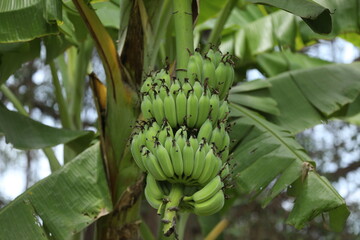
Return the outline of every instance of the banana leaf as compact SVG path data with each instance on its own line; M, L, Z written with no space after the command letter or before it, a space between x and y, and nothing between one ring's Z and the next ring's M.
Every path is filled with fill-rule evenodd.
M99 144L97 143L89 148L59 170L48 177L38 182L6 206L0 210L0 222L1 228L0 235L0 239L68 239L81 230L112 210L112 205L109 191L101 157Z
M232 115L234 118L234 126L231 133L231 139L235 140L232 146L232 156L237 165L234 170L235 174L239 174L236 180L240 191L257 195L265 191L261 199L264 207L275 197L282 192L290 188L294 194L290 194L295 197L295 204L288 218L287 222L293 225L297 228L301 228L309 221L321 214L329 213L330 225L335 231L339 231L345 223L349 213L344 200L327 180L316 173L315 164L309 157L304 150L294 139L293 135L285 129L265 120L262 116L254 112L243 107L232 104ZM336 221L339 225L333 224ZM270 185L275 179L275 183Z
M9 1L0 1L0 20L1 26L0 39L0 43L27 41L50 34L55 34L59 32L57 25L57 21L62 21L62 1L60 0L49 1L43 0L13 0Z
M301 17L304 21L314 32L322 34L326 34L330 33L332 29L332 25L331 16L330 10L313 1L307 0L289 0L285 1L281 0L246 0L253 3L265 4L276 7L284 10L294 14Z
M42 148L55 146L59 144L64 143L72 142L75 148L76 148L75 140L80 138L83 139L88 139L93 137L95 133L88 131L79 131L64 129L54 128L43 124L21 114L17 112L10 111L4 106L0 103L0 127L1 131L5 136L7 142L12 144L16 148L25 150L26 149L38 149Z

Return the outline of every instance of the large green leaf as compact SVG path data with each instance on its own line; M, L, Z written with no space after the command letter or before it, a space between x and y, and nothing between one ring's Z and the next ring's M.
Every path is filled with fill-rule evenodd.
M297 133L321 123L326 120L332 117L341 115L349 117L358 113L355 107L344 109L347 105L353 102L360 95L360 83L359 79L360 73L360 63L355 63L351 64L330 64L323 66L286 72L266 80L271 83L271 87L247 93L255 96L272 97L277 103L277 107L280 111L280 115L268 115L267 119L289 130L293 133ZM235 103L237 98L241 98L241 94L228 98ZM231 90L231 94L235 94Z
M346 108L346 112L344 113L343 111L342 115L338 116L337 117L348 122L353 124L360 125L360 95Z
M10 111L0 104L0 128L4 134L7 142L12 143L15 148L24 149L36 149L54 146L62 143L66 143L87 135L90 137L93 135L93 132L85 131L75 131L71 130L54 128L43 124L21 114L16 112Z
M40 55L40 39L36 39L31 41L22 43L12 43L0 44L0 84L4 83L18 68L20 68L23 63L32 60Z
M214 18L222 9L225 5L227 1L221 0L213 0L211 1L200 1L200 10L197 21L199 25L201 23L202 23L211 18Z
M311 219L324 212L329 212L329 224L331 229L338 232L342 230L350 213L346 206L344 201L341 196L337 193L328 180L324 177L320 176L314 171L309 171L303 182L302 183L300 178L296 183L292 185L296 189L292 189L291 192L296 192L295 196L296 198L293 209L288 218L287 223L294 225L297 228L302 228L309 219Z
M333 114L340 110L346 105L353 102L360 93L360 83L359 79L360 73L360 63L348 64L334 64L308 69L291 71L277 76L273 78L268 79L272 84L272 88L270 88L270 95L277 101L281 114L278 116L270 116L269 120L282 126L290 130L295 133L302 131L305 129L321 123L321 121L331 118Z
M228 101L250 108L254 109L258 111L271 114L278 115L280 114L276 101L272 98L263 94L255 94L259 91L256 90L262 90L268 93L268 89L272 86L270 82L262 80L255 80L248 82L244 83L240 83L240 85L233 87L228 98Z
M313 58L301 53L293 53L289 51L283 51L277 52L265 53L261 54L256 57L256 61L263 73L270 77L272 77L284 72L297 69L303 69L310 68L327 64L331 63L326 61L318 58Z
M61 12L62 2L61 0L48 1L44 0L13 0L9 1L0 1L0 21L1 25L0 38L0 42L15 42L32 40L32 39L50 34L58 33L57 22L62 20Z
M346 208L345 202L328 181L318 175L313 169L314 164L301 146L295 141L293 136L286 130L266 120L260 115L243 107L232 104L232 115L236 118L234 126L231 133L231 138L235 140L233 147L232 145L233 158L237 165L234 172L238 173L237 181L239 189L248 193L253 193L258 194L262 192L267 188L268 191L262 197L263 204L266 205L275 197L290 186L293 192L297 193L294 207L289 217L288 222L298 228L301 228L306 222L323 213L329 212L330 222L337 221L343 225L350 211ZM268 185L276 179L276 181L271 187Z
M257 3L271 5L289 12L301 17L310 28L314 31L321 34L327 34L331 32L332 28L332 24L331 19L330 10L320 5L315 2L308 0L289 0L285 1L281 0L246 0L253 3Z
M114 1L103 1L105 2L100 2L92 4L92 5L100 19L102 23L105 27L109 27L117 29L119 29L120 21L120 12L119 3L115 3ZM131 9L127 9L129 13Z
M37 183L13 201L3 208L0 212L0 222L1 228L0 235L0 239L70 239L70 237L112 210L112 205L102 160L101 157L99 144L95 144L77 157L58 171Z
M332 39L340 34L345 33L359 33L360 31L359 20L360 22L359 7L359 0L318 0L317 2L329 9L332 13L332 21L333 29L329 35L321 35L317 34L312 31L304 24L300 22L300 30L302 34L303 40L307 41L311 39L320 39L318 38ZM355 41L358 42L358 40Z
M235 45L235 55L240 58L249 61L254 56L263 52L271 50L276 46L281 45L285 47L295 48L295 40L297 32L295 16L289 13L282 11L277 11L250 23L241 28L236 34Z
M64 6L66 6L63 11L63 24L59 25L59 27L64 34L67 40L71 42L74 45L80 47L77 45L82 45L89 37L89 35L85 24L81 18L80 14L76 11L76 9L71 0L64 0Z

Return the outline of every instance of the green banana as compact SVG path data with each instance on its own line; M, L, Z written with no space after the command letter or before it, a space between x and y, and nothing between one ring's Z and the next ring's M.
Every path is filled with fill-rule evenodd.
M154 101L153 102L153 110L152 112L158 124L161 125L163 122L165 115L164 110L164 106L163 101L158 94L157 94Z
M195 154L194 162L194 166L193 171L191 177L193 179L198 179L200 176L203 170L205 163L205 159L206 153L203 146L201 144L203 143L200 143L200 145Z
M169 90L171 94L175 99L177 95L177 94L181 88L181 87L180 83L178 79L177 79L171 84L170 89L171 90Z
M218 127L216 127L212 132L210 143L214 144L217 150L217 152L221 151L221 148L220 147L222 146L223 136L224 136L220 128Z
M144 131L139 131L138 136L139 146L145 145L146 143L146 135Z
M219 92L220 95L220 88L221 90L223 86L227 79L227 67L224 62L220 62L215 71L216 81L216 85L215 87Z
M185 136L186 139L187 137L187 135L186 126L182 126L176 131L175 135L175 139L177 139L181 136Z
M215 55L214 57L214 61L213 61L216 68L218 66L223 56L221 52L219 51L221 50L216 50L218 51L213 51L215 52L214 55Z
M222 190L223 186L224 188L224 184L221 180L220 176L217 176L214 178L209 182L202 188L196 192L191 196L183 199L186 200L192 200L197 203L201 203L207 201L217 193Z
M206 142L209 142L211 138L212 130L213 132L213 127L212 123L210 119L207 119L202 125L200 129L199 130L197 138L199 142L203 139L206 139Z
M174 137L176 138L174 139L179 146L181 150L184 146L185 146L187 138L187 133L186 131L182 131L180 135Z
M225 162L227 160L229 153L230 141L230 137L228 133L227 132L224 134L223 143L221 146L221 152L222 150L221 157L222 161Z
M228 161L227 160L229 156L229 148L228 147L224 149L223 149L221 153L221 158L222 162Z
M213 172L213 169L217 167L217 161L215 158L214 152L211 148L207 153L205 157L205 161L204 168L198 180L197 180L200 185L202 185L208 182Z
M150 150L146 147L143 147L142 152L142 157L144 165L147 170L156 180L163 181L167 179L167 178L162 169L159 163L154 154L152 154Z
M201 79L201 70L198 65L198 63L197 63L194 55L191 55L189 58L187 69L187 77L190 84L193 85L196 80L200 81Z
M203 147L206 153L212 149L211 145L207 143L206 139L204 139L202 140L206 143L203 145Z
M221 178L224 179L228 177L229 174L230 176L230 172L229 165L227 162L225 162L221 170L220 175Z
M198 117L196 124L196 127L199 128L201 127L209 116L210 110L210 95L206 94L206 92L205 91L199 99L199 102Z
M168 88L164 85L161 85L158 91L158 95L160 96L161 100L163 100L164 102L165 96L166 98L168 92Z
M175 174L176 174L178 178L181 178L183 174L183 171L184 167L182 153L181 149L179 145L176 141L173 141L173 143L170 152L171 159Z
M148 92L148 96L149 96L151 101L153 102L154 101L157 94L158 90L157 91L155 86L153 86L152 89L151 88Z
M155 77L155 81L158 82L162 83L160 84L164 84L168 87L170 87L171 83L170 75L168 73L165 69L161 69L160 72L157 73Z
M199 77L198 75L198 80L201 81L202 81L202 71L203 62L203 58L200 52L196 51L195 51L194 55L193 55L196 62L198 66L199 71L200 69L200 74L201 74Z
M145 188L145 193L144 191L145 197L147 201L150 205L152 207L156 209L157 209L162 205L163 201L155 198L152 194L151 191L150 191Z
M219 110L219 115L218 119L221 120L226 120L228 115L229 115L229 110L228 103L227 101L223 101L223 102L220 107Z
M187 126L191 128L195 127L198 115L198 99L195 94L194 91L190 91L189 94L187 101L187 117L186 115Z
M223 191L218 191L216 194L209 199L203 202L199 203L195 202L193 205L194 209L193 210L196 215L205 216L211 215L219 211L223 208L225 201L225 199Z
M222 87L219 91L220 93L219 97L220 99L224 99L228 93L229 91L229 89L232 85L234 81L235 73L234 74L234 69L231 65L230 63L226 63L226 76L227 76L225 81Z
M212 63L214 66L214 67L218 66L215 64L215 52L211 47L207 53L206 52L205 58L209 58Z
M183 164L184 174L186 177L190 176L193 170L194 162L195 152L189 141L187 141L184 147L182 152L183 160Z
M134 135L130 146L133 157L134 160L137 165L142 171L146 171L145 167L144 166L142 161L141 148L142 145L141 140L139 136L139 134L135 134L137 135Z
M193 88L194 92L198 99L200 98L204 91L204 90L200 82L199 81L195 81L194 85L193 83Z
M157 144L156 151L156 156L159 163L163 171L167 178L172 178L174 175L174 171L172 163L170 156L168 152L163 145L159 144Z
M151 192L151 194L155 199L159 199L159 200L163 198L164 197L164 193L162 189L159 185L158 183L151 174L147 174L146 180L146 184L145 191L147 191Z
M214 89L217 87L216 84L217 83L216 80L215 68L214 64L211 60L211 59L206 57L204 60L203 69L203 73L204 81L207 81L207 85L208 85L210 89Z
M184 91L185 96L189 97L188 96L189 92L193 89L192 85L186 80L184 84L182 84L182 88L181 86L183 93Z
M152 104L151 100L149 96L145 96L144 95L143 100L141 104L141 111L143 115L143 116L145 119L149 119L153 117L152 112Z
M177 119L176 104L174 99L172 95L168 93L167 92L167 96L165 96L164 101L164 113L167 120L171 127L174 128L177 126Z
M182 90L180 91L179 91L176 97L176 107L177 121L179 125L182 125L184 122L186 115L187 103L187 99L185 94Z
M193 149L194 153L196 153L196 152L199 147L199 143L196 137L195 139L193 136L190 136L189 141L190 144Z
M215 159L217 162L217 164L215 168L214 168L212 173L210 179L212 179L218 175L222 168L223 163L221 159L217 156L214 154L215 158ZM215 152L213 149L214 153L216 153Z
M159 125L155 122L153 122L151 128L150 126L146 132L145 141L146 148L147 147L149 149L153 152L154 152L155 144L157 138L158 132L160 129Z
M153 85L157 85L158 86L162 85L162 80L160 78L160 71L157 71L154 75L153 80L154 78L153 83Z
M158 132L157 139L164 147L166 139L169 134L171 134L168 132L172 131L172 128L170 127L164 127Z
M170 152L170 150L172 146L172 142L174 138L168 134L166 138L164 146L167 151Z
M164 75L163 76L164 81L168 88L169 87L171 86L171 77L168 72L169 71L165 71Z
M210 112L211 110L210 114L210 118L212 121L214 125L215 125L218 119L219 113L220 102L219 101L219 96L217 94L213 94L210 99Z
M147 77L144 82L140 90L141 93L148 93L149 91L152 87L153 82L153 78L151 77Z

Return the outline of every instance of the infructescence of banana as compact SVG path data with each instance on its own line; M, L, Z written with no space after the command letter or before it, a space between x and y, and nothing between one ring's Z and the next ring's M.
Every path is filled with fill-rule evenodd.
M190 56L185 78L177 79L167 69L163 69L145 79L140 91L142 99L141 108L143 120L138 121L131 140L131 151L135 162L143 172L147 172L147 178L145 190L145 197L151 206L158 209L158 213L162 216L164 234L168 235L172 233L177 211L190 211L198 215L211 215L222 209L225 199L223 190L230 173L228 161L229 153L230 138L228 133L229 127L227 120L229 113L227 98L228 91L234 81L234 70L229 56L212 49L203 57L198 51Z

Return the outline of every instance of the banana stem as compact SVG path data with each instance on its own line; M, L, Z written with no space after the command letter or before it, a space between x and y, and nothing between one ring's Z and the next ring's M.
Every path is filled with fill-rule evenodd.
M191 5L193 0L173 0L173 10L175 27L176 45L176 51L177 71L177 78L186 78L186 72L182 70L187 68L189 57L189 50L192 54L194 52L193 41L193 32L192 13L192 9Z
M57 68L56 70L55 64L53 60L52 59L49 63L50 71L51 69L52 80L54 87L54 91L57 102L59 107L60 117L61 122L63 127L69 129L73 129L72 123L68 110L66 102L64 95L63 97L62 89L57 73Z
M24 107L22 105L18 98L14 95L12 91L4 84L3 83L0 87L0 91L5 95L18 111L20 113L25 116L28 116L28 114Z
M169 236L175 231L176 223L177 211L179 210L178 207L182 199L183 195L183 185L181 184L173 184L169 195L167 199L168 203L166 205L163 219L162 220L164 223L163 228L163 232L165 236Z
M189 218L190 213L188 212L184 212L179 214L180 215L179 218L179 222L177 231L179 236L178 237L179 240L183 240L184 238L185 231L188 218Z

